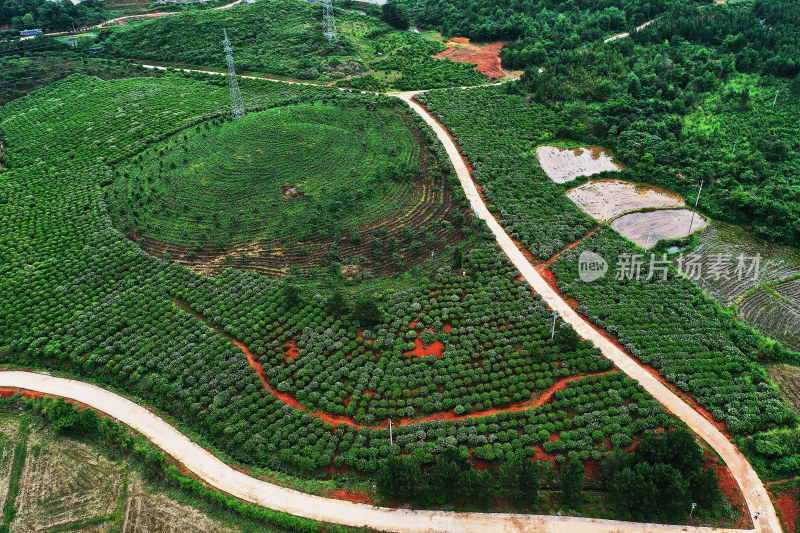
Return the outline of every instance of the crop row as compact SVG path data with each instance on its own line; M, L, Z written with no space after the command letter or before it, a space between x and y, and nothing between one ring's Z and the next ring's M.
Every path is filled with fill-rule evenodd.
M332 463L365 472L375 472L382 457L419 450L422 455L453 447L493 460L519 450L532 456L539 442L555 455L574 449L585 459L602 457L610 445L624 446L650 428L667 427L671 422L659 404L621 373L586 376L609 368L596 349L585 343L573 343L557 329L557 341L550 340L551 317L541 301L514 279L518 275L493 244L477 242L461 269L445 266L407 286L415 288L372 294L385 316L359 336L349 316L325 312L325 296L304 288L295 304L285 298L286 283L248 272L228 270L211 279L149 255L113 227L97 177L97 157L110 157L103 146L76 150L70 160L68 148L81 146L80 138L54 131L58 123L74 128L87 117L122 140L133 120L156 138L175 128L156 113L129 114L137 102L148 106L200 102L215 91L199 78L171 76L161 79L106 82L74 77L1 109L0 124L13 164L0 181L0 222L5 230L0 237L0 358L3 362L62 370L124 392L176 418L239 461L289 471L309 472ZM300 381L341 371L353 382L314 388L337 406L342 393L353 392L354 418L395 414L413 407L413 417L394 429L395 444L390 447L388 429L329 422L315 410L328 408L310 395L302 399ZM267 372L297 367L298 371L269 383L276 388L286 381L296 403L287 403L265 387L231 336L257 352ZM551 380L561 379L565 370L576 379L541 406L503 411L520 393L520 400L535 399ZM499 396L498 413L454 420L424 420L425 410L443 414L462 405L462 414L494 404ZM422 344L442 343L442 357L408 355L410 345L417 349L417 334ZM176 305L183 301L221 327L224 335ZM261 84L263 101L280 101L283 87ZM293 339L300 351L291 364L279 355ZM177 89L143 101L141 95L154 94L148 84ZM34 152L60 138L63 149ZM185 117L187 124L204 116L202 106ZM362 392L373 384L382 397L365 398ZM330 95L328 90L312 88L305 94ZM364 357L368 360L349 369L350 360ZM82 98L80 109L68 103ZM348 356L351 347L365 352ZM328 340L338 355L331 358Z

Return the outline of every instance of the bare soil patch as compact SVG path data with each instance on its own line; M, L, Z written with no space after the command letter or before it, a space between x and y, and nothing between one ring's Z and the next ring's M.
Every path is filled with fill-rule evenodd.
M19 437L19 421L11 416L5 416L0 419L0 518L2 518L4 506L7 499L12 470L13 458Z
M704 217L688 209L664 209L650 212L636 212L621 216L612 222L611 227L643 248L649 248L659 241L665 239L676 239L685 237L697 230L706 226L708 222Z
M283 186L282 189L284 199L291 200L297 199L302 197L303 195L302 191L296 186Z
M646 208L681 207L685 205L684 199L672 192L658 187L612 179L593 180L567 191L567 196L583 211L599 221L606 221L628 212Z
M610 153L601 147L594 146L569 149L553 146L539 146L536 150L536 154L543 169L548 176L557 183L564 183L575 179L580 176L590 176L605 171L616 171L622 168L613 158Z
M787 533L796 533L798 517L800 514L800 507L798 504L798 487L775 487L769 489L770 495Z
M46 433L32 433L28 446L28 455L21 475L19 492L16 500L17 516L10 529L14 533L40 531L72 523L76 521L111 514L116 505L121 484L121 478L114 464L84 444L60 437L50 438Z
M135 480L128 486L129 496L124 505L122 522L119 533L147 533L151 532L176 533L226 533L235 531L224 526L193 508L176 502L163 495L147 490L139 480Z
M478 45L471 43L468 38L460 37L455 37L444 43L449 48L433 56L439 58L446 58L458 62L476 64L475 70L492 79L501 79L518 75L518 73L504 70L501 65L500 52L506 42L498 42Z

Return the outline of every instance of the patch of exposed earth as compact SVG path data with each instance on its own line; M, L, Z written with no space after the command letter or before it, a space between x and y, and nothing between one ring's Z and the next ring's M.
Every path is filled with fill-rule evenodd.
M599 221L607 221L627 212L634 211L645 208L664 208L681 207L685 205L683 198L672 192L655 186L633 183L620 180L606 179L602 180L593 180L567 191L567 196L583 211Z
M609 152L601 147L593 146L568 149L554 146L539 146L536 150L536 154L545 173L556 183L564 183L575 179L580 176L589 176L606 171L619 171L622 167L613 158Z
M501 79L515 77L521 74L521 72L504 70L501 65L500 52L506 42L489 43L480 45L471 43L468 38L460 37L455 37L444 43L448 48L433 57L446 58L458 62L477 64L475 69L491 79Z
M708 221L702 216L688 209L663 209L654 211L629 213L618 218L611 223L611 227L627 238L646 249L650 248L659 241L665 239L677 239L685 237L707 225Z

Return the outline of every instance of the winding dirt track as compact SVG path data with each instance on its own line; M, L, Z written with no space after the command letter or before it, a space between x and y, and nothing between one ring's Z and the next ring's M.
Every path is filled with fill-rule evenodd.
M208 484L243 500L306 518L352 526L402 533L421 532L464 533L514 532L547 533L564 532L577 533L675 533L682 531L693 533L706 533L717 532L742 533L742 530L728 530L627 522L575 517L511 514L463 513L383 508L331 499L299 492L253 478L227 465L146 408L112 392L84 382L23 371L0 371L0 386L35 391L74 400L90 406L119 420L141 433Z
M209 485L249 502L315 520L396 532L576 532L616 533L623 532L741 532L746 530L701 528L676 525L649 524L575 517L511 514L464 513L381 508L306 494L255 479L225 464L150 411L117 394L84 382L21 371L0 371L0 386L35 391L78 401L116 418L141 433ZM487 209L455 144L443 126L412 98L421 91L391 94L402 99L430 125L444 145L474 211L487 223L503 250L536 292L584 338L589 339L625 373L640 382L645 389L703 438L722 457L740 486L751 515L761 515L755 522L755 532L780 533L781 528L773 506L765 489L753 468L733 444L712 424L653 376L635 360L604 337L566 303L537 271Z
M748 461L723 433L652 375L633 358L600 334L581 316L548 284L487 209L455 144L443 126L412 98L416 92L394 93L406 101L432 128L445 147L473 209L488 225L505 253L532 287L554 310L558 311L562 319L570 324L581 337L591 340L618 368L637 381L661 403L704 439L722 458L730 469L744 496L751 515L759 514L759 519L755 520L755 530L761 532L780 533L782 529L765 487Z

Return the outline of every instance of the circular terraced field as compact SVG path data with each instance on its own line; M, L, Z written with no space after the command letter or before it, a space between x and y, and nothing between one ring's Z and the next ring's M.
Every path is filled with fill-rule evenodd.
M411 209L421 192L414 179L421 177L420 154L423 148L396 108L339 107L307 104L263 111L232 121L215 121L195 126L158 144L120 169L121 175L110 189L111 212L123 229L168 243L188 245L225 245L279 238L296 242L334 235L350 228L401 215Z

